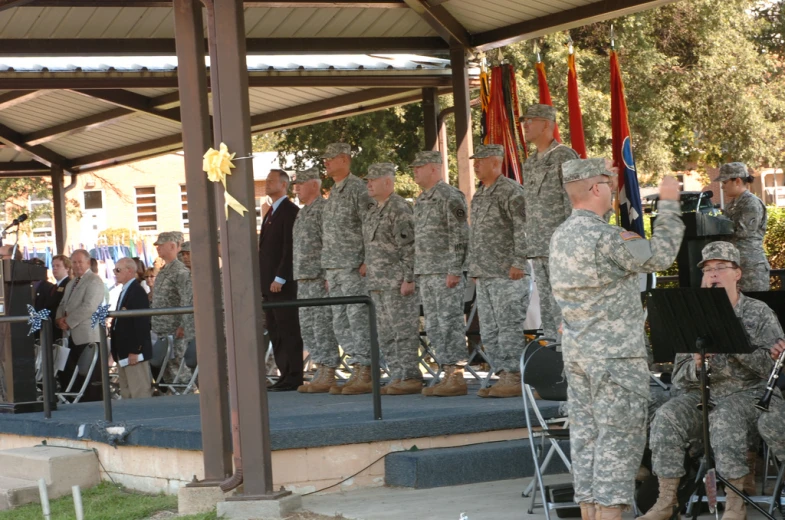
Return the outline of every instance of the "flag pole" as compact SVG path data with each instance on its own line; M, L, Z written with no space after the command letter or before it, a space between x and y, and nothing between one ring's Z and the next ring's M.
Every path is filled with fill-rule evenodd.
M616 197L614 203L614 210L616 222L616 226L621 226L620 201L620 190L621 184L617 181L619 181L619 177L622 173L621 165L615 165L618 169L616 180ZM611 23L610 32L610 41L611 53L615 53L615 40L614 27Z

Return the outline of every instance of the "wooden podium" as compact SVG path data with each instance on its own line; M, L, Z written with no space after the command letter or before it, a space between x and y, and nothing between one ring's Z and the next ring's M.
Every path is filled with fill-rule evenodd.
M35 364L34 335L28 335L29 327L25 322L12 324L0 324L0 357L4 371L6 402L0 402L0 413L15 413L38 412L43 410L43 403L38 401L35 377ZM0 263L0 299L4 316L24 316L28 314L27 305L32 305L34 300L33 284L47 277L46 268L32 264L5 259Z

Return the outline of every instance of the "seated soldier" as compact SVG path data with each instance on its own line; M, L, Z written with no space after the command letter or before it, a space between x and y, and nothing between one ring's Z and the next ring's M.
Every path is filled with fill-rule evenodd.
M769 350L784 334L775 313L763 302L746 297L737 289L741 274L738 250L729 242L712 242L702 250L702 260L698 265L703 271L702 287L721 287L725 289L736 314L743 323L751 344L758 349L752 353L741 355L708 355L711 374L711 398L714 405L709 417L710 439L718 472L739 490L743 489L746 475L750 472L747 457L748 437L754 430L761 411L754 406L761 396L773 365ZM702 412L697 408L702 399L699 385L702 360L699 354L677 354L674 366L673 385L684 393L671 399L657 411L651 425L650 440L654 473L659 477L659 499L642 520L668 520L677 504L677 491L681 477L685 475L684 460L687 447L699 441L702 435ZM746 505L738 495L727 488L724 520L742 520L746 518ZM781 407L782 401L772 402L772 407Z

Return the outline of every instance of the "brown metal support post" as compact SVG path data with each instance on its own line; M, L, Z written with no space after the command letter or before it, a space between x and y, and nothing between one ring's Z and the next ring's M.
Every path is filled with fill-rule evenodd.
M197 259L192 266L193 277L201 282L193 285L197 352L200 368L199 377L203 459L205 481L200 485L217 485L232 473L232 449L230 425L227 374L227 359L223 329L220 275L217 254L217 230L214 185L202 170L202 156L212 144L208 103L202 13L202 3L198 0L174 0L174 19L183 134L190 235L193 250Z
M450 52L455 113L456 152L457 158L459 189L465 194L467 201L471 200L475 190L474 177L470 157L472 153L472 131L469 84L465 50L462 45L452 42Z
M425 145L424 149L429 150L438 150L438 126L437 119L439 111L439 101L438 90L432 87L422 88L422 105L425 140Z
M52 202L55 242L57 254L65 254L65 248L67 236L66 208L65 201L64 178L64 172L62 167L54 164L51 168Z
M265 351L257 242L252 160L235 160L236 167L227 180L227 191L250 211L241 216L230 208L228 218L222 228L222 252L224 256L224 284L228 282L232 316L227 315L227 336L233 339L236 359L241 360L235 368L239 397L238 401L240 437L243 465L243 494L230 498L236 500L255 500L280 498L290 492L273 492L270 436L265 367ZM211 45L211 76L213 83L218 79L218 89L213 91L213 107L216 144L224 142L237 157L248 157L251 153L250 117L243 2L239 0L213 0L210 34L214 39Z

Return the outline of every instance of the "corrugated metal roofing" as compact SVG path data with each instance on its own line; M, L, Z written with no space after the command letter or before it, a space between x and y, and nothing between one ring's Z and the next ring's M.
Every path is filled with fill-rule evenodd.
M32 157L26 154L9 147L0 147L0 162L24 162L32 160Z

